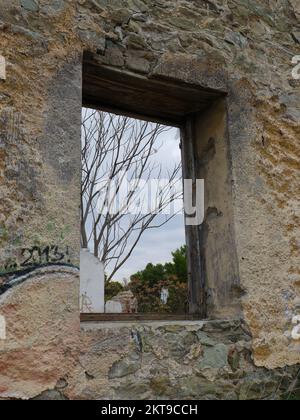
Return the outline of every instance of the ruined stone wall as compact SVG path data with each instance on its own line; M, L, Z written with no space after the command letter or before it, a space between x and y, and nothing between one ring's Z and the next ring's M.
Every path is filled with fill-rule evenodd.
M80 123L81 93L81 68L83 51L98 52L100 62L152 76L164 77L228 91L228 134L231 164L235 242L239 268L239 283L243 292L243 316L253 336L253 354L256 365L271 368L280 368L300 362L300 343L291 339L292 317L299 314L299 175L300 135L299 82L291 77L292 57L299 54L300 10L297 0L199 0L195 1L141 0L10 0L0 0L0 54L6 58L6 81L0 80L0 288L1 292L0 311L7 315L7 332L9 339L1 343L0 397L32 397L54 387L61 377L65 382L65 372L77 372L80 356L98 372L80 371L76 380L84 387L70 396L85 396L85 382L92 378L91 389L116 383L108 374L117 360L118 341L114 335L101 332L80 333L79 323L78 278L74 271L79 262ZM171 359L167 375L163 375L162 388L181 374ZM85 352L79 343L87 338L98 351ZM39 302L32 312L22 312L22 305L26 306L26 298L29 305ZM31 271L38 266L47 266L45 273ZM123 391L119 390L106 395L121 396ZM201 387L197 376L194 389ZM89 394L101 398L98 390ZM48 367L49 359L57 362ZM23 296L23 287L29 288ZM198 353L199 364L203 354ZM56 283L60 293L55 292Z
M44 269L37 272L34 278L30 278L0 298L1 313L6 316L8 333L6 342L0 341L0 398L75 399L216 399L226 400L269 399L291 398L300 385L296 380L299 367L270 370L254 367L251 355L251 335L245 323L238 320L223 321L185 322L180 323L164 322L86 324L80 329L75 304L78 292L76 272L60 268L54 270Z

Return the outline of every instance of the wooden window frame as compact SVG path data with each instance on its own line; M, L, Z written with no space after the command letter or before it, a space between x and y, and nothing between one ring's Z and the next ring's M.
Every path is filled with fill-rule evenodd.
M101 64L96 54L85 53L83 63L83 94L82 103L83 107L91 108L139 119L146 120L180 128L181 132L183 175L183 179L192 179L196 184L197 172L195 123L195 117L203 112L227 93L166 79L149 77ZM185 314L104 314L81 314L81 321L85 322L106 321L135 321L198 320L207 318L205 275L201 245L201 226L186 226L186 242L188 250L188 279L189 313Z

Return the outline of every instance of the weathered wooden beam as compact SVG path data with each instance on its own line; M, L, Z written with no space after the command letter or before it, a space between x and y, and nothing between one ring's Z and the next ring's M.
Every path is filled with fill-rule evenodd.
M186 237L187 251L188 273L189 310L191 314L197 315L201 318L205 318L207 315L207 307L206 290L203 254L201 247L201 226L193 225L189 225L187 222L187 215L186 218ZM183 175L183 179L191 179L196 186L197 175L196 162L196 148L195 119L195 115L192 115L186 119L185 127L182 131L182 153ZM193 189L195 194L196 189L194 187Z
M162 313L128 314L88 314L84 313L80 315L81 322L110 322L133 321L173 321L196 320L200 320L199 316L191 314L172 314Z
M116 69L99 63L99 57L89 54L85 54L83 66L83 105L97 109L106 110L111 110L121 114L154 121L163 122L170 125L181 126L184 121L185 117L192 113L201 111L208 107L213 101L220 97L220 92L189 85L145 76L127 71Z

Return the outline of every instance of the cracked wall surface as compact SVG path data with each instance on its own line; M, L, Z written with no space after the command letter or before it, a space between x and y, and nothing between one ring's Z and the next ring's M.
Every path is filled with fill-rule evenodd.
M110 352L94 368L98 375L78 369L79 357L91 358L87 364L100 359L91 353L80 350L81 340L100 341L99 332L79 333L78 278L74 271L79 263L80 125L82 51L98 53L99 62L152 77L166 77L176 81L227 91L228 144L231 163L232 179L228 180L232 188L233 226L238 266L239 286L243 292L242 315L252 335L252 352L256 366L272 369L295 365L300 362L300 343L291 339L292 318L300 312L299 288L300 282L299 259L299 119L299 81L292 78L292 57L299 54L300 36L300 8L295 0L201 0L196 1L128 0L80 0L76 1L0 0L0 54L6 59L6 80L0 80L0 314L6 313L10 340L1 342L0 397L11 398L17 395L28 399L65 385L65 367L74 374L83 390L73 392L71 385L65 394L70 397L84 395L87 379L91 390L113 381L109 376L110 367L116 362ZM162 388L179 375L176 366L171 365L162 380ZM29 302L40 302L26 317L21 308L26 308L27 294ZM36 268L47 269L62 270L58 274L36 273ZM19 362L25 350L26 368ZM200 389L198 377L194 381L195 390ZM123 395L120 391L110 391L112 396ZM56 360L56 365L46 366L50 359ZM219 203L211 206L222 212ZM25 277L25 281L20 284L17 279ZM55 300L62 305L56 310ZM6 306L9 298L15 303ZM97 389L93 395L102 397ZM198 361L204 356L199 353Z

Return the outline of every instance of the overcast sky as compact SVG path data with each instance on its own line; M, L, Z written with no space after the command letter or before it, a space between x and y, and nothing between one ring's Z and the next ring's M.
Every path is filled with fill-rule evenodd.
M184 222L183 215L176 215L173 219L163 226L159 228L151 229L145 232L130 258L118 272L113 279L121 282L124 278L129 280L131 275L144 268L150 262L154 264L161 263L166 263L172 259L171 252L185 244ZM161 164L163 170L162 177L166 177L167 172L173 170L176 165L181 162L181 153L179 145L180 139L179 130L175 128L170 128L157 136L155 147L156 153L150 158L153 162ZM158 220L159 224L164 220L161 215ZM177 185L182 185L180 181ZM178 176L181 178L181 172ZM179 203L181 208L182 202ZM106 270L109 272L109 268Z
M146 264L150 262L155 264L168 262L172 259L171 252L184 245L185 241L184 220L182 215L177 215L163 227L146 231L131 257L116 275L116 279L120 281L124 278L129 279L131 275L145 268ZM179 147L180 139L178 129L170 128L171 129L161 134L157 140L160 148L155 156L155 160L163 165L164 168L172 170L175 164L181 162L181 152Z

